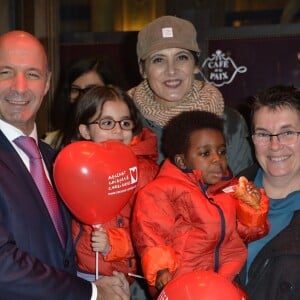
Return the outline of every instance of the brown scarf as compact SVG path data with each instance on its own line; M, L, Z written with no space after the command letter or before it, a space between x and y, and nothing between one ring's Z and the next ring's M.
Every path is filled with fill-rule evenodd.
M153 93L146 79L137 86L128 91L128 93L133 99L136 105L144 117L163 127L164 127L169 120L173 117L184 111L202 110L212 112L220 116L223 114L224 106L223 98L220 92L214 87L212 85L202 81L195 80L193 83L192 88L180 102L178 102L176 106L169 107L155 101Z

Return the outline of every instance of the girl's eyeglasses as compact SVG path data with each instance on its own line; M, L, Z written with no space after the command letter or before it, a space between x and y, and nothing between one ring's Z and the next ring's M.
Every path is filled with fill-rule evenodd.
M107 130L112 130L116 125L118 123L122 130L131 130L133 129L135 125L133 121L130 119L125 119L118 121L111 119L103 119L101 120L100 120L88 123L88 125L95 124L97 124L98 125L100 129Z

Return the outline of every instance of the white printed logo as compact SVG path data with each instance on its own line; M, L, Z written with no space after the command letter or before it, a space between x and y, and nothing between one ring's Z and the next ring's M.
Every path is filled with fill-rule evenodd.
M138 170L137 166L135 166L127 169L116 172L108 176L108 195L112 195L121 194L127 192L136 188L138 179Z
M200 71L201 75L203 76L204 80L212 84L217 87L221 87L225 84L230 84L238 73L244 73L248 70L246 66L239 66L238 68L231 57L226 57L226 54L219 50L215 50L217 51L211 55L212 56L205 59L202 65L202 71Z
M172 27L165 27L167 28L162 28L162 37L165 38L172 38L173 36L173 31Z
M136 166L134 167L129 168L130 173L131 181L132 184L137 182L138 180L138 171Z

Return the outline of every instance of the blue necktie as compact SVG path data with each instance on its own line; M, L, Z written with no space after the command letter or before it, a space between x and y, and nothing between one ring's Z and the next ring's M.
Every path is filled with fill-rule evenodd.
M30 162L30 172L41 194L49 213L63 247L65 247L65 243L66 239L65 232L60 211L57 198L55 193L46 175L43 164L41 155L37 145L34 139L30 137L26 136L20 136L13 141L18 147L24 151L29 158Z

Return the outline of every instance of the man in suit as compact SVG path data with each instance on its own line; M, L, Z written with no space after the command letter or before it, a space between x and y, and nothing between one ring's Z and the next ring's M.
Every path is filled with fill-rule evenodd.
M30 136L37 142L43 159L44 169L49 180L51 176L51 166L54 153L50 147L37 139L37 131L35 121L38 110L49 88L51 74L47 67L47 57L43 47L35 37L26 32L20 31L12 31L0 36L0 287L2 300L20 299L25 300L41 299L45 300L92 299L111 300L115 299L128 300L129 296L128 284L123 274L116 272L110 277L104 277L93 283L88 282L76 277L76 268L70 228L70 216L62 202L58 200L59 211L59 219L63 226L61 239L42 196L30 172L30 159L15 141L19 136Z

